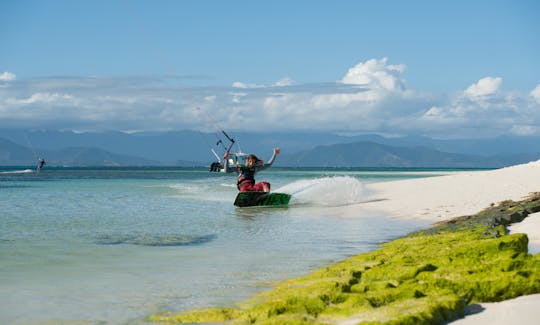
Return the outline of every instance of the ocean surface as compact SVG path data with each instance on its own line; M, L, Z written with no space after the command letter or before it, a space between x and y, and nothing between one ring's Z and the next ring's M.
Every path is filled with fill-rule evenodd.
M145 324L145 316L162 311L179 311L196 307L231 306L269 288L278 281L306 274L313 270L375 248L379 244L427 226L418 222L397 221L382 213L362 210L362 202L368 201L370 196L365 187L368 183L447 174L452 171L391 170L287 169L269 169L258 174L257 180L268 180L272 185L272 190L294 194L288 208L235 208L232 203L237 193L234 175L210 173L205 169L161 168L46 168L39 174L30 169L0 167L0 324Z

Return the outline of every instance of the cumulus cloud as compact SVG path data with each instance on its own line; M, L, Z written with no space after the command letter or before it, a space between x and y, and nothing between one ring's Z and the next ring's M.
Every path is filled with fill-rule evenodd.
M430 133L437 128L444 130L446 134L454 133L454 137L494 136L503 134L526 135L540 134L540 112L539 102L535 100L535 90L527 96L518 92L506 92L501 88L502 78L485 77L474 83L464 90L446 98L440 105L431 107L425 110L421 116L419 124Z
M502 78L498 77L495 78L491 77L486 77L481 79L477 82L468 87L465 91L465 94L472 97L476 97L487 96L495 94L499 89L499 88L502 83Z
M540 84L539 84L531 91L530 95L539 105L540 103Z
M262 88L266 87L264 85L252 84L242 82L236 81L238 82L234 82L232 86L234 88L246 89L255 88Z
M0 74L0 81L12 81L16 79L16 75L14 73L8 72L7 71Z
M341 81L346 84L363 85L368 87L373 90L378 89L383 89L389 91L401 91L405 90L405 85L401 75L405 70L405 65L387 65L388 58L383 58L379 60L375 59L371 59L365 62L362 62L351 68L348 71Z
M275 83L274 84L275 86L280 87L291 86L295 84L294 80L288 77L286 77L279 80Z
M19 80L0 89L0 128L10 126L73 129L84 130L179 130L183 129L208 130L208 115L223 128L236 131L283 130L321 130L353 133L420 134L441 137L453 137L490 136L510 133L520 135L540 134L540 84L529 93L503 90L501 77L486 77L462 86L460 91L437 94L407 88L405 78L405 64L393 64L386 58L362 61L347 70L339 81L313 84L296 84L293 79L286 77L266 85L239 81L229 86L217 87L188 86L189 81L180 83L165 78L151 77L100 78L96 77L74 78L46 78ZM12 77L2 74L4 80Z

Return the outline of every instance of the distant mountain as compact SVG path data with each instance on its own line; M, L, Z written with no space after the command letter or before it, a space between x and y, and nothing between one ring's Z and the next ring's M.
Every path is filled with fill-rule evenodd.
M15 143L6 139L0 138L0 165L22 165L27 166L37 164L38 159L30 149Z
M484 156L448 153L424 147L396 147L366 141L353 143L319 146L313 149L292 154L280 156L277 165L295 167L395 167L418 168L496 168L540 159L540 154L505 155L488 157Z
M134 133L130 134L116 131L77 133L72 131L0 129L0 138L5 138L28 148L39 148L47 150L57 150L68 147L93 147L124 155L136 156L169 164L182 160L208 162L214 159L209 148L217 148L216 144L218 137L225 138L219 133L208 133L193 131L149 132ZM253 152L263 157L271 154L272 148L278 146L288 153L292 153L312 149L320 145L326 145L361 142L372 142L390 146L405 147L426 147L444 152L487 156L494 155L540 153L540 136L508 136L485 139L434 139L421 136L387 137L369 134L365 135L341 135L325 132L273 132L269 129L266 133L229 132L244 152Z
M532 154L540 153L540 136L501 136L492 138L480 139L436 139L420 136L409 136L394 138L387 138L379 136L365 135L354 137L355 141L368 141L393 146L413 147L418 146L425 147L445 152L487 156L491 156L513 154Z
M210 149L214 149L221 155L223 147L215 144L221 139L226 141L225 137L219 132L215 133L206 133L194 131L152 132L131 133L131 134L114 131L78 133L70 131L38 130L20 130L0 129L0 138L5 138L28 148L33 148L39 155L41 150L58 150L68 147L87 147L98 148L119 154L140 157L160 162L165 165L174 165L181 160L195 162L206 165L216 160ZM317 145L347 142L349 138L326 133L257 133L232 132L228 133L236 140L235 150L242 150L243 152L254 153L263 158L269 158L274 147L281 147L284 151L289 153L313 148Z
M0 138L5 138L24 146L31 148L40 154L40 150L59 150L70 147L79 147L98 148L118 154L143 158L166 165L175 165L180 161L209 161L213 159L208 146L200 133L188 131L184 132L150 133L139 133L131 134L112 131L100 132L77 133L70 131L52 131L0 130Z
M115 154L102 149L85 147L71 147L58 150L38 150L41 155L37 156L36 152L32 149L17 144L11 141L0 138L0 165L7 166L9 165L14 166L18 165L23 166L32 166L37 164L38 158L42 157L46 159L47 165L52 166L137 166L162 165L159 162L137 157L124 155Z
M48 165L63 166L137 166L160 165L159 162L137 157L117 154L104 150L96 148L82 147L71 147L58 150L46 152Z
M269 159L274 147L281 147L282 153L276 162L276 166L367 166L371 167L386 166L401 166L490 167L506 166L535 159L540 152L540 137L513 137L509 136L486 139L471 139L443 140L417 136L387 138L379 135L341 135L324 132L289 132L271 133L227 132L236 140L237 146L233 149L256 154L263 159ZM226 138L220 133L207 133L190 131L126 133L113 131L88 133L78 133L70 131L30 130L0 129L0 137L11 141L9 151L0 143L0 164L18 164L22 161L35 161L37 156L44 156L49 162L54 156L59 165L87 164L112 165L157 165L180 166L206 166L216 160L210 149L214 149L220 156L223 151L218 141Z

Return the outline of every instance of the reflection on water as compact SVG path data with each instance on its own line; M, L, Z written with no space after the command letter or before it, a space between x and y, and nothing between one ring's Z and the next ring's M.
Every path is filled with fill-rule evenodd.
M182 246L199 245L207 243L213 240L218 236L214 235L196 236L182 235L159 235L147 234L127 235L113 234L111 235L102 235L97 237L96 244L105 245L110 245L127 244L147 246Z
M264 207L254 206L256 207L249 207L235 208L235 213L237 217L247 219L264 218L262 217L268 216L275 215L281 212L281 213L286 211L290 208L288 206Z

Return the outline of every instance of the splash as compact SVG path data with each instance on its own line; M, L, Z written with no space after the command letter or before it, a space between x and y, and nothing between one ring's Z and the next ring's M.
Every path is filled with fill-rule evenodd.
M214 182L200 181L195 181L188 183L183 183L169 184L166 188L172 192L170 192L174 197L183 198L191 200L218 202L230 202L234 201L234 195L236 195L236 187L235 183Z
M344 177L328 177L296 181L275 190L277 192L292 194L291 205L341 206L362 203L365 195L364 186L357 178L342 176Z
M35 171L31 169L24 169L26 170L22 170L4 171L0 172L0 174L21 174L34 173Z

